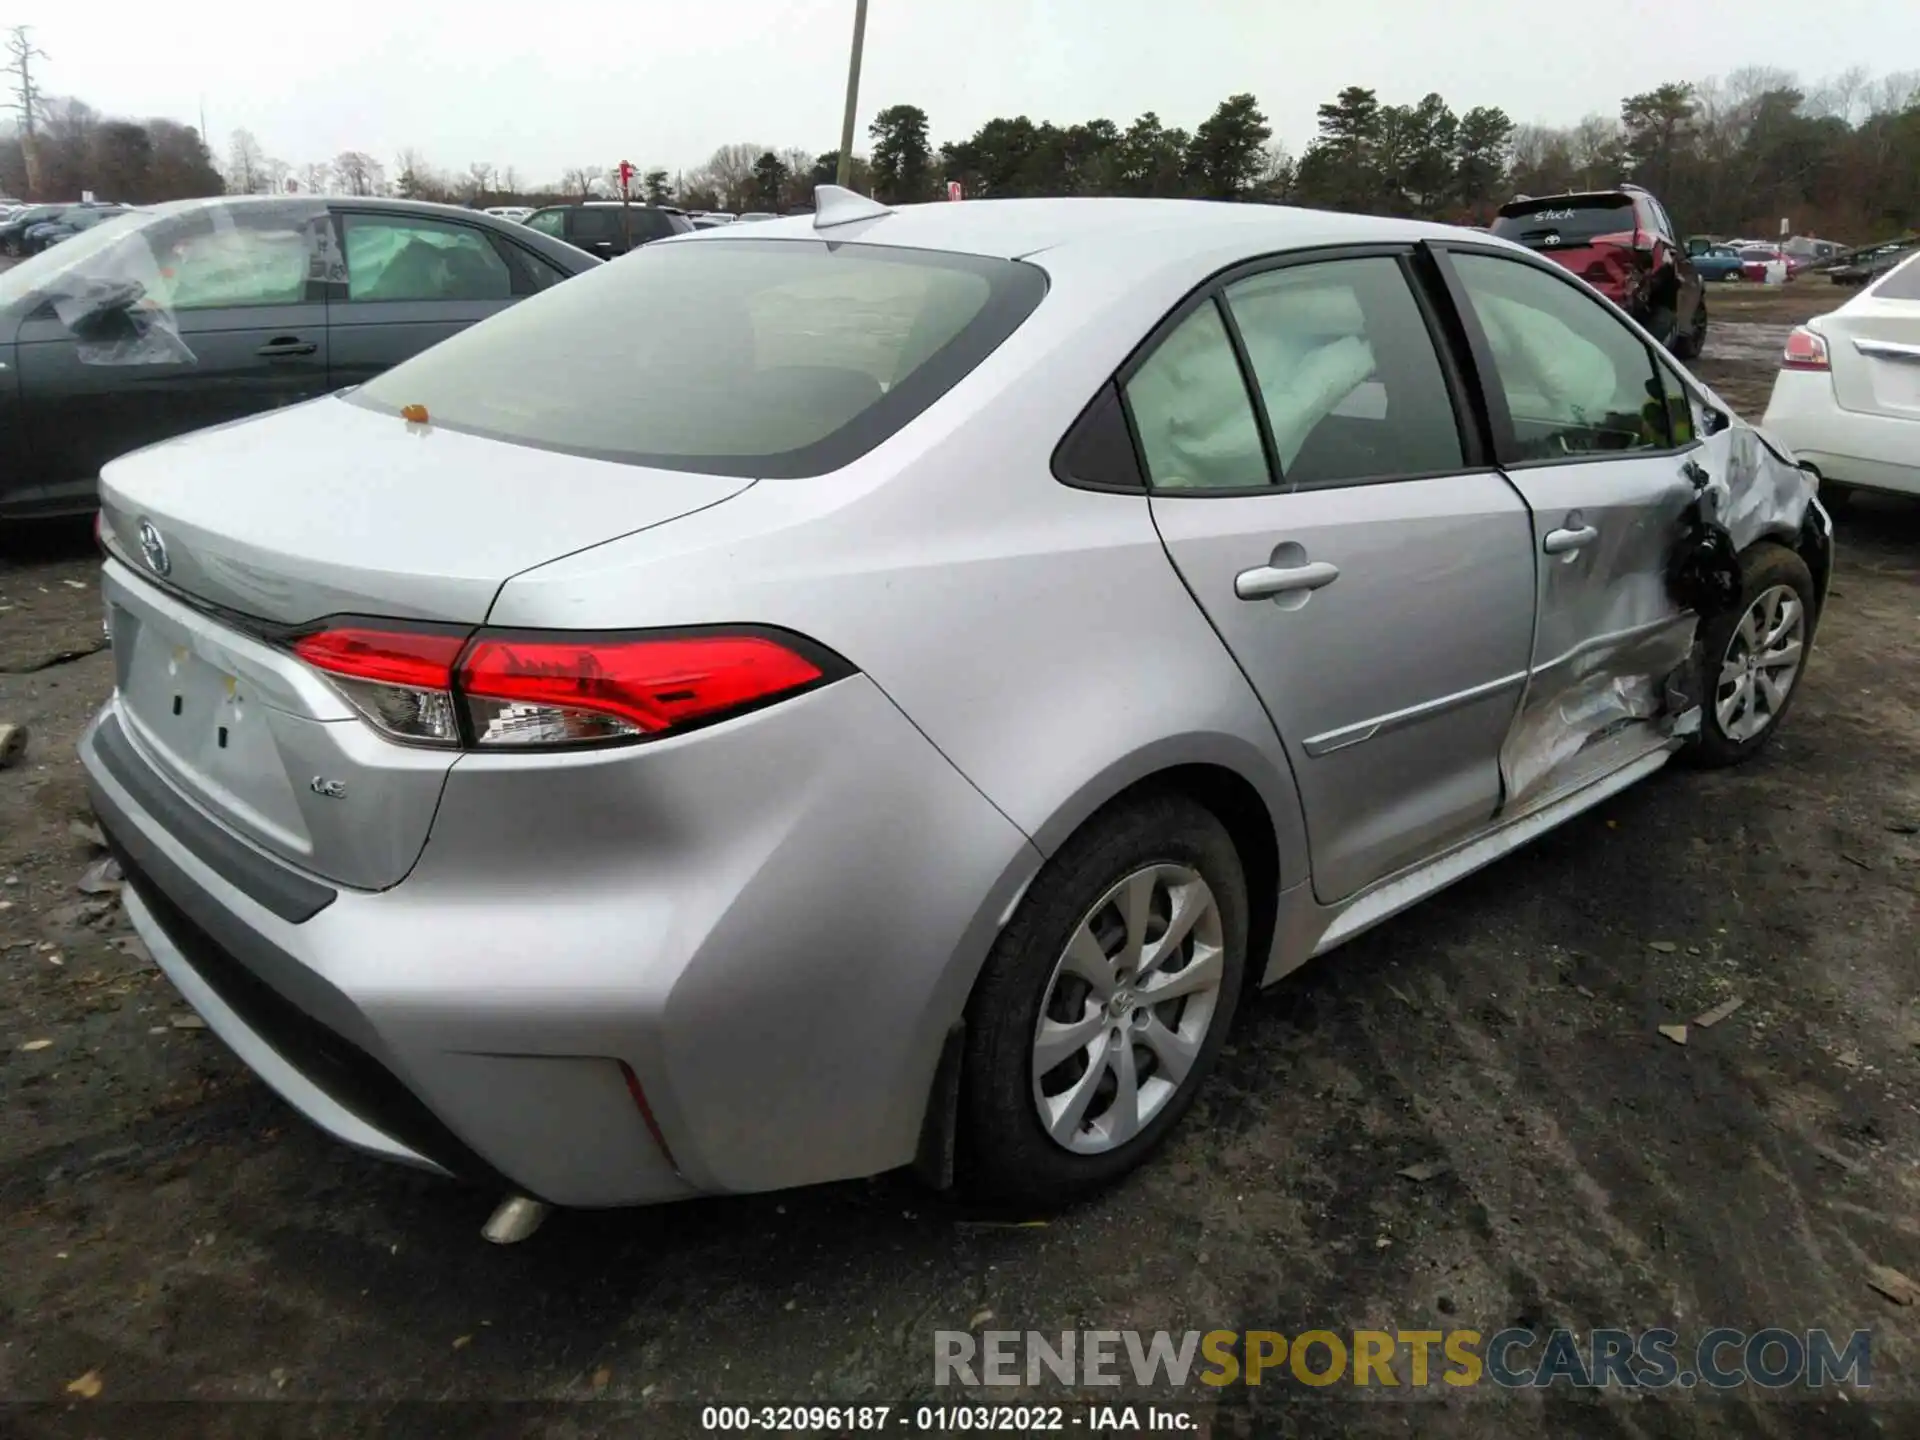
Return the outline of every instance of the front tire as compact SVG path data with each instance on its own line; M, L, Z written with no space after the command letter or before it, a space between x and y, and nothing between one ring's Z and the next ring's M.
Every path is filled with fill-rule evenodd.
M1681 755L1700 768L1716 768L1741 763L1763 748L1784 719L1800 686L1813 635L1817 601L1811 574L1799 555L1779 544L1762 541L1742 555L1743 586L1739 604L1701 626L1699 645L1705 692L1700 728Z
M1696 305L1692 323L1685 334L1676 334L1671 347L1672 355L1686 362L1698 358L1704 350L1708 329L1709 318L1705 300L1703 295Z
M1046 864L994 946L969 1004L959 1122L963 1182L981 1199L1045 1210L1065 1205L1116 1181L1156 1151L1189 1108L1216 1060L1244 985L1248 909L1243 871L1231 839L1215 815L1184 797L1166 792L1127 801L1095 817Z

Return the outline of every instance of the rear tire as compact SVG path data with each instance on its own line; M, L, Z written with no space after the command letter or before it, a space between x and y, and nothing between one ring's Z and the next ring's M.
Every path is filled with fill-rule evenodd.
M1215 1064L1243 988L1249 910L1240 859L1225 829L1212 813L1179 794L1160 793L1129 800L1095 817L1047 862L996 942L969 1003L959 1119L960 1179L982 1200L1045 1210L1060 1207L1113 1183L1154 1153L1186 1112ZM1155 953L1178 918L1189 926L1164 957ZM1182 993L1157 1003L1150 997L1170 987Z
M1743 583L1739 604L1703 624L1697 641L1702 680L1701 726L1680 755L1698 768L1719 768L1743 762L1763 748L1784 719L1800 689L1812 643L1816 613L1815 589L1809 569L1798 554L1774 542L1761 542L1741 556Z

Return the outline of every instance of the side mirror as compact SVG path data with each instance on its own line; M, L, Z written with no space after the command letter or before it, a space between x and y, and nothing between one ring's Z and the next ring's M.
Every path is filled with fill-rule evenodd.
M1702 405L1702 429L1704 434L1709 437L1717 435L1729 429L1732 424L1732 416L1712 405Z

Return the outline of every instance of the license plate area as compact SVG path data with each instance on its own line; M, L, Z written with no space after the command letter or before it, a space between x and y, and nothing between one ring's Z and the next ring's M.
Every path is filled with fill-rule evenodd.
M141 740L178 785L261 836L291 840L285 776L274 739L271 712L247 680L194 643L195 638L158 613L140 614L115 604L110 615L122 707L129 713Z

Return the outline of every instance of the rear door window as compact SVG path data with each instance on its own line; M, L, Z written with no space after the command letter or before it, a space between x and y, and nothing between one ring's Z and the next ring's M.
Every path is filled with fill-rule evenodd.
M1241 490L1267 487L1272 483L1253 406L1218 303L1210 299L1192 312L1158 344L1125 385L1124 392L1149 479L1154 488L1169 490Z
M651 246L618 264L597 267L436 346L362 386L348 400L392 413L411 403L425 405L433 423L510 442L658 468L773 478L823 474L863 454L938 399L1012 332L1040 300L1046 284L1038 268L1010 260L844 243L731 240Z
M507 300L514 294L511 272L486 235L472 227L413 216L390 216L348 213L343 218L349 301L358 302Z
M1227 286L1225 297L1242 337L1268 421L1283 485L1290 489L1449 472L1462 467L1463 451L1451 397L1427 327L1397 260L1379 256L1286 267Z
M529 228L556 238L564 238L566 213L565 209L551 209L538 212L528 217L524 222Z

